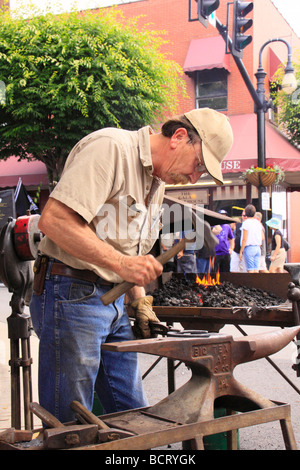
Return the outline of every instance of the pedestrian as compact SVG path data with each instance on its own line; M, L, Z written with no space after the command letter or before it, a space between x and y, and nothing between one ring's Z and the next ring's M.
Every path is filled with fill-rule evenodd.
M242 239L240 251L240 259L241 261L244 254L245 258L245 261L247 272L252 273L259 273L259 268L261 252L261 247L264 236L261 223L254 217L256 212L256 208L251 204L248 204L245 209L246 220L242 223Z
M185 274L192 273L197 273L196 256L196 249L197 245L196 241L189 241L184 249L179 252L176 257L177 263L177 272ZM193 231L188 231L177 234L177 239L175 240L175 244L182 240L184 237L188 240L193 235Z
M240 254L241 233L242 234L241 230L242 224L241 219L238 217L232 217L235 221L235 223L230 224L234 237L234 248L231 254L230 265L230 272L246 272L247 270L246 269L244 257L243 256L241 261L239 254ZM243 210L243 212L242 216L244 220L246 216Z
M147 402L143 390L136 352L120 353L101 350L102 343L134 339L131 324L124 305L124 295L106 307L101 301L102 295L124 279L135 285L127 294L136 319L136 327L142 337L151 337L150 323L159 321L152 309L152 298L145 295L145 286L162 274L162 266L149 252L156 240L151 236L153 220L158 220L164 194L164 183L195 183L204 172L209 174L218 184L222 184L221 164L232 144L232 132L227 116L207 108L201 108L171 119L164 123L159 133L154 133L149 125L135 131L112 128L98 130L83 138L71 151L60 180L52 192L40 218L39 227L44 236L39 246L40 252L35 264L34 291L30 306L33 325L39 340L39 399L42 406L63 422L75 419L69 404L76 399L91 411L95 389L105 414L145 406Z
M230 224L222 224L219 226L215 226L213 233L215 234L219 241L215 248L215 253L214 272L230 272L230 264L231 254L234 248L234 236L231 229ZM218 212L224 215L228 215L227 211L222 210Z
M262 215L260 212L256 212L254 217L261 223L262 228L264 237L263 238L261 248L261 252L259 268L259 272L262 273L267 273L269 272L267 268L266 261L266 236L265 229L262 223Z
M284 265L286 261L286 251L284 247L284 241L282 233L280 229L280 223L279 219L273 217L268 221L266 223L272 230L271 253L270 259L271 263L269 269L269 273L284 273Z
M206 274L210 272L212 267L212 263L215 257L215 249L214 249L210 251L207 247L203 245L202 249L196 250L196 257L197 273L206 273Z

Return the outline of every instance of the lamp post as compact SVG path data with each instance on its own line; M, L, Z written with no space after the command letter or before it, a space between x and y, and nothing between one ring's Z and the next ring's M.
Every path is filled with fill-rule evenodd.
M272 102L265 99L265 87L264 82L266 74L262 66L262 53L265 47L272 42L282 42L287 45L288 53L288 57L284 78L282 84L282 88L286 93L290 94L297 89L297 81L294 75L294 70L292 64L292 49L288 42L280 38L271 39L264 43L260 50L259 57L259 66L256 74L255 74L257 81L257 90L254 86L245 67L241 58L233 53L233 45L228 33L228 26L223 25L216 17L216 27L218 31L223 38L226 44L226 50L229 49L247 88L253 100L257 117L257 140L258 162L258 166L265 169L266 163L266 147L265 124L265 114L272 106ZM263 222L265 222L267 217L266 211L262 210L262 193L265 192L265 188L261 186L259 189L259 211L261 211L263 216Z
M216 16L214 20L216 28L226 43L226 52L230 51L241 75L254 102L257 119L257 132L258 166L262 168L266 168L266 147L265 124L265 114L272 106L272 102L265 99L265 89L264 82L266 74L262 66L262 52L267 45L273 42L282 42L287 46L288 52L288 58L284 78L282 84L282 88L286 93L290 94L297 89L297 84L292 63L292 50L288 42L280 38L271 39L264 43L260 50L259 57L259 66L256 74L257 82L257 90L253 85L248 73L242 61L242 51L244 47L250 43L252 38L244 36L244 45L237 46L237 39L241 40L240 36L253 24L249 21L243 24L244 18L253 7L253 2L242 2L234 0L234 21L233 25L234 39L234 44L229 35L229 30L228 26L229 18L229 7L233 2L227 4L227 22L226 26L221 23ZM216 10L219 6L219 0L195 0L197 4L197 18L191 18L191 4L192 0L189 0L189 21L199 21L207 27L209 14ZM259 208L263 215L263 222L265 222L267 214L262 208L262 193L266 190L261 185L259 188Z
M282 89L288 94L292 93L297 87L297 82L295 77L291 59L292 57L292 52L291 47L285 39L277 38L266 41L261 48L259 54L259 64L257 72L255 75L257 80L257 88L258 104L256 100L255 110L257 117L257 132L258 166L262 168L266 168L266 148L265 125L265 114L272 106L272 102L265 99L265 79L266 73L262 66L262 54L265 47L272 42L282 42L288 47L288 57L284 78L282 84ZM263 221L265 222L267 218L267 212L262 209L262 195L267 189L261 186L259 188L259 205L263 215Z

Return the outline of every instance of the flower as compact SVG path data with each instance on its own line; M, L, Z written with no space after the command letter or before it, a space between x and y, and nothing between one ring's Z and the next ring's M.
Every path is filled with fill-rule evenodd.
M248 175L254 173L275 173L276 175L275 184L279 183L279 182L284 180L285 175L284 171L279 165L275 164L271 165L269 165L265 168L263 168L256 166L252 166L243 173L243 178L247 183L248 181Z

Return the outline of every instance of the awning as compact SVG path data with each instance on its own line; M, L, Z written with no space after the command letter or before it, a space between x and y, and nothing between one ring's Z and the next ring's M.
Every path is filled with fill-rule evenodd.
M18 161L18 157L12 156L6 160L0 160L0 187L15 187L17 184L20 176L22 179L22 181L25 186L37 186L41 183L44 185L48 185L48 181L47 172L45 164L39 161L30 161L24 160Z
M251 167L252 165L257 166L257 119L256 114L247 114L243 115L238 115L228 116L233 130L234 140L232 148L222 164L222 173L240 173ZM273 125L266 121L266 165L277 164L286 172L293 172L300 171L300 151L290 143Z
M273 77L276 72L282 64L282 62L276 53L270 48L269 49L269 71L268 75L269 79L272 83L273 80Z
M221 36L196 39L191 40L183 68L185 73L216 68L223 68L229 71L229 54L225 54L225 42Z

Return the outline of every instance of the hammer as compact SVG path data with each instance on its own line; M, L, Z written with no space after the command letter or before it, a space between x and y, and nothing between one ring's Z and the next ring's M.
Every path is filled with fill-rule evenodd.
M193 211L192 215L194 226L197 227L197 223L203 226L204 240L204 244L210 252L218 244L218 240L212 232L209 224L205 221L201 220L199 216ZM102 296L101 295L101 300L105 306L106 306L118 298L131 288L136 284L124 281L114 287L109 291ZM184 249L187 242L193 242L194 240L183 238L180 242L172 247L168 250L157 257L156 259L163 265L182 250Z
M102 296L101 295L101 300L105 306L106 306L116 300L134 286L136 284L126 281L124 281L114 287ZM184 238L175 245L168 250L155 258L163 265L182 250L183 250L187 241L192 241Z
M30 406L31 411L42 420L44 424L51 429L44 429L44 444L46 449L52 449L71 448L75 446L80 446L97 442L98 434L98 427L95 423L84 425L69 425L67 426L62 423L54 416L40 405L38 403L32 402Z

